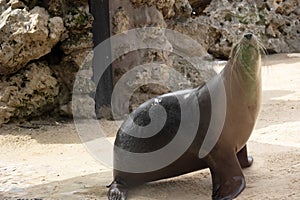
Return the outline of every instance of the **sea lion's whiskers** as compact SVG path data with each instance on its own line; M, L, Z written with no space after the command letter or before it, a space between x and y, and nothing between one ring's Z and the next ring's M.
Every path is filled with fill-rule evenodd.
M232 86L231 88L232 80L233 68L234 68L237 58L237 52L239 52L240 47L240 43L236 44L236 45L231 52L230 58L232 56L233 56L232 67L230 67L230 74L229 81L230 95L232 99Z
M258 48L261 52L262 53L265 55L269 54L268 53L266 48L263 44L259 39L256 39L258 47Z
M233 60L233 64L235 65L239 54L241 49L241 43L238 43L236 46L236 48Z
M235 71L237 75L236 76L238 83L238 87L242 89L243 89L242 85L243 81L242 74L241 70L237 69ZM237 54L237 57L240 57L243 50L242 48L242 46ZM236 63L237 65L239 64L237 63ZM248 73L247 74L248 76Z
M241 51L242 45L241 47L242 42L240 41L236 46L236 48L233 59L232 67L230 69L230 81L229 85L231 98L232 98L232 76L234 69L235 68L238 61L239 60L237 60L241 53ZM236 70L237 75L239 72L239 70ZM238 80L240 76L237 76Z
M265 56L269 54L266 47L265 47L261 41L262 40L257 40L257 44L260 51L260 52L266 57L264 58L268 60L269 59ZM264 67L262 72L263 74L267 74L271 73L269 71L269 65L265 64L267 63L266 60L262 60L262 65L266 67L265 69Z

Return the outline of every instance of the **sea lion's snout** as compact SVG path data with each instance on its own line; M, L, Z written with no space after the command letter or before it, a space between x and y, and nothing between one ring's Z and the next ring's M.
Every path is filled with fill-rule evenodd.
M252 33L248 33L244 35L245 38L249 40L252 38L253 34Z

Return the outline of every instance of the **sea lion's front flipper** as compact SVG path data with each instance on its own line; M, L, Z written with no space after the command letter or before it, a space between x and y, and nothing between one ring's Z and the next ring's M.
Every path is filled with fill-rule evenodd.
M126 200L127 195L127 191L126 187L123 187L125 186L121 184L116 181L114 181L109 187L108 185L109 189L108 194L107 193L108 199L109 200Z
M253 158L252 156L248 156L247 150L247 146L246 145L237 153L237 157L242 168L246 168L251 166L253 163Z
M242 192L246 185L244 177L237 157L234 153L230 153L222 151L218 151L213 155L208 156L207 162L209 166L211 172L213 185L213 189L212 200L229 200L234 198Z

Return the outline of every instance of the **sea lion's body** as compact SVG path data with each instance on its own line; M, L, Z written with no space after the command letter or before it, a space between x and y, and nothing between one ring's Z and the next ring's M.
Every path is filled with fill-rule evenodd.
M254 127L259 111L261 100L261 90L260 47L255 37L250 34L246 34L232 52L231 58L221 73L206 84L194 89L175 92L157 97L146 102L139 107L130 115L133 120L126 120L121 127L118 132L115 143L114 164L114 180L110 187L108 194L109 200L122 200L126 199L126 192L128 188L148 182L176 176L202 169L209 167L211 172L213 181L213 199L231 199L237 196L245 187L245 180L241 168L247 167L252 164L252 158L247 156L246 143ZM174 139L179 129L180 123L184 123L185 137L193 139L184 152L173 162L156 170L142 171L135 172L121 169L120 167L127 164L131 158L122 156L116 149L119 148L129 152L138 153L144 153L153 152L162 148ZM207 149L207 154L202 157L199 153L206 138L212 119L212 101L211 90L217 94L213 98L223 99L226 103L226 110L224 118L215 119L214 123L222 123L223 120L224 125L216 142L211 149ZM154 112L155 118L160 116L155 114L155 107L159 105L165 109L167 118L162 129L157 134L149 136L141 129L151 123L149 115L149 111ZM181 117L183 112L193 112L198 105L200 114L195 131L195 135L188 127L193 126L194 121L186 117ZM222 92L218 92L220 83L224 84L226 96L222 96ZM135 163L142 166L147 165L152 163ZM182 106L188 109L181 110ZM137 124L141 128L136 128Z

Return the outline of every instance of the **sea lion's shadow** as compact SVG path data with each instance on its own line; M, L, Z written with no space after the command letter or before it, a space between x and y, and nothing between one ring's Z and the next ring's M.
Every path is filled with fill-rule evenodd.
M208 169L196 172L170 179L167 179L150 183L145 184L137 187L131 190L128 195L129 198L138 199L187 199L187 193L189 198L206 199L211 199L211 194L212 186L211 177Z

